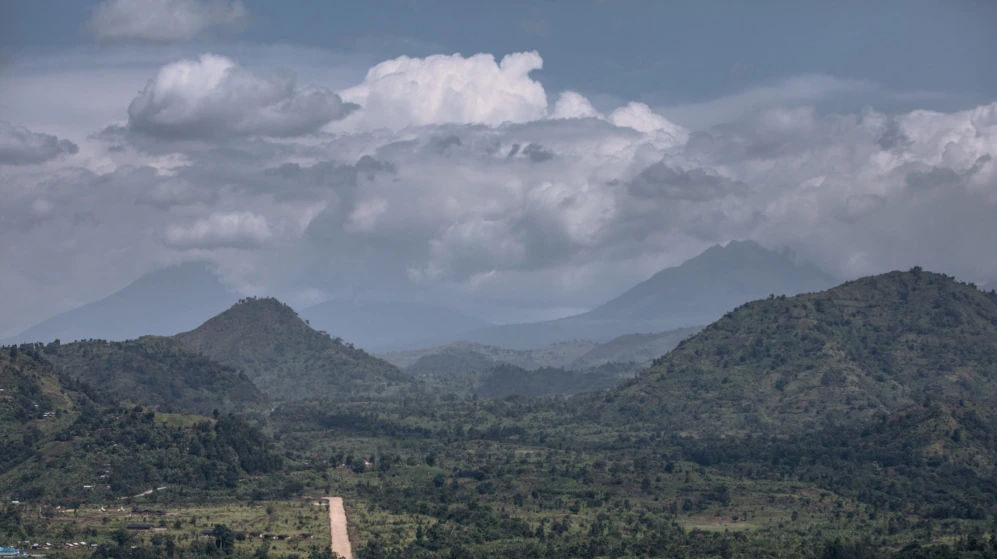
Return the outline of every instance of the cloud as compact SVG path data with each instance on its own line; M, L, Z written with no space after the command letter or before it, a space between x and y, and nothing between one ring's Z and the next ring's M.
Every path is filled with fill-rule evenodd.
M664 117L652 111L650 107L642 103L631 102L625 106L615 109L609 116L609 121L618 126L627 127L646 133L663 132L678 140L684 140L687 134L685 130L674 124Z
M628 193L637 198L662 198L682 199L694 201L706 201L718 199L730 195L735 195L740 191L748 189L747 185L722 176L711 170L700 168L687 170L675 169L662 162L658 162L644 169L627 185Z
M184 249L251 248L259 247L273 235L265 217L248 211L241 212L213 213L204 218L187 225L174 225L169 227L166 233L166 244L172 247Z
M218 30L233 32L241 31L248 22L249 12L240 0L103 0L93 10L87 26L96 40L103 42L134 42L167 43L181 42L203 37L211 31Z
M71 141L47 134L34 132L22 126L16 126L4 121L0 121L0 164L11 165L24 165L42 163L63 155L72 155L78 153L78 146Z
M164 67L139 97L126 126L106 131L106 153L80 154L71 161L87 167L12 167L0 185L1 260L20 262L18 267L0 270L0 287L26 296L0 302L0 317L88 300L98 285L121 285L148 269L193 256L214 262L235 286L279 295L320 291L326 295L435 299L461 305L532 316L589 307L715 243L750 238L775 247L787 245L831 271L845 277L919 265L971 279L997 277L991 244L997 233L997 103L963 111L855 112L826 113L805 103L755 109L698 132L678 126L647 105L633 102L599 113L584 95L568 91L550 96L529 71L541 62L527 53L521 59L449 56L396 60L374 67L344 98L361 106L342 119L310 119L311 109L276 111L273 105L293 107L298 88L227 59L187 60ZM495 87L458 78L465 71ZM83 278L68 287L61 277Z
M552 116L553 118L562 119L591 118L601 118L602 116L593 106L589 100L577 92L569 91L565 91L560 94L556 103Z
M659 107L658 111L670 119L689 127L705 128L742 119L765 110L782 107L812 106L835 98L876 95L882 95L883 91L878 85L870 81L839 78L820 74L811 74L790 77L776 83L757 86L734 94L703 102Z
M436 55L423 58L401 57L380 63L369 70L363 82L340 93L344 99L364 107L355 117L368 127L384 127L398 129L413 125L468 124L498 125L504 122L526 122L545 116L547 108L546 94L542 85L530 77L531 72L542 68L542 58L534 51L506 55L498 63L491 54L479 54L465 58L460 55Z
M196 60L186 59L164 65L128 107L128 126L131 131L153 137L171 140L196 139L220 139L251 135L290 137L313 133L329 122L343 117L356 108L329 90L317 87L298 88L294 74L288 71L278 71L265 75L248 70L227 57L205 54Z

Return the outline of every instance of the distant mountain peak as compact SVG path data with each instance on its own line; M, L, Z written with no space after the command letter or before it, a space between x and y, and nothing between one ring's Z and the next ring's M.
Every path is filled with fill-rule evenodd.
M545 322L496 326L471 333L468 337L473 341L522 349L535 347L569 339L588 339L605 342L622 335L638 332L661 332L707 324L745 302L766 297L770 294L791 295L830 288L839 282L815 265L799 258L789 249L771 250L752 240L735 240L723 245L717 244L679 265L662 270L613 299L586 313Z
M675 326L687 326L706 323L744 302L774 294L792 295L829 288L837 282L832 277L811 263L798 260L789 249L775 250L766 248L754 241L730 241L727 245L716 245L678 266L664 269L625 293L592 311L590 315L598 317L616 317L635 316L664 319L674 316L695 316L693 320Z
M196 261L163 268L144 275L123 288L103 298L47 319L5 342L47 342L59 339L63 342L86 339L102 339L120 341L137 338L144 335L171 335L193 328L208 318L228 307L237 296L223 285L206 262Z

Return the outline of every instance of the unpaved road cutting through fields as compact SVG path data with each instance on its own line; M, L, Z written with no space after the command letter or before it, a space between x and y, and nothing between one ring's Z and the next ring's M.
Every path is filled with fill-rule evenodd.
M327 497L326 499L329 503L330 531L331 543L332 551L345 559L352 559L351 545L349 539L347 525L347 520L342 497Z

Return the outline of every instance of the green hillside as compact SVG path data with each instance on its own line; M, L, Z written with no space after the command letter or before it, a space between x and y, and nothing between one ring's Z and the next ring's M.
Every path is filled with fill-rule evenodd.
M272 298L251 298L242 300L228 310L209 320L193 331L177 335L177 339L189 347L220 363L241 370L269 399L284 400L367 393L384 393L413 382L413 378L390 364L325 333L313 330L288 306Z
M529 370L533 370L545 367L566 367L597 347L595 342L580 340L565 342L560 342L529 350L517 350L471 342L456 342L442 346L421 349L392 352L384 355L384 359L414 374L452 374L486 370L501 364L509 364Z
M38 357L33 348L26 351L12 346L0 348L0 473L5 472L33 455L39 442L50 437L71 423L81 405L88 405L92 399L70 380L60 377L51 365Z
M727 475L760 479L792 479L816 482L823 489L850 496L870 506L926 518L953 518L984 519L997 504L997 480L994 476L997 459L997 412L992 405L930 401L853 425L833 427L783 438L678 437L674 441L682 448L681 455L703 467L710 467Z
M536 397L567 396L587 392L593 392L616 386L634 375L634 363L608 363L601 366L583 370L569 370L562 368L545 367L535 370L528 370L512 365L504 364L491 369L481 376L479 383L473 390L474 394L489 398L502 398L510 396Z
M263 402L265 398L246 376L228 367L219 364L191 350L173 338L147 336L139 339L122 342L110 342L94 340L64 344L51 343L43 347L42 355L66 375L113 393L117 397L138 404L157 407L161 410L208 415L215 409L226 410Z
M921 402L927 396L992 402L997 396L997 298L946 276L914 269L855 280L825 292L789 297L775 297L742 305L655 362L651 369L605 398L603 410L611 416L700 432L819 429L825 425L853 422Z
M161 414L138 406L122 406L105 399L106 395L61 374L33 345L0 350L0 449L0 493L22 501L56 497L85 502L101 502L113 497L133 495L157 486L179 484L191 489L209 490L234 487L240 475L270 473L282 467L282 458L263 434L240 419L223 415L214 420L202 417Z
M634 362L640 364L648 364L653 360L658 358L675 348L682 340L687 338L699 331L701 327L690 327L656 333L643 334L639 333L624 335L597 346L570 364L569 368L576 369L599 366L610 363Z

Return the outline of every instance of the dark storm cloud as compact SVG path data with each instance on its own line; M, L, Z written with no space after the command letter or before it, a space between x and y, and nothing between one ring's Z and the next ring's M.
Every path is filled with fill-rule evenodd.
M706 201L737 193L747 189L747 185L721 176L713 172L700 168L687 170L675 169L662 162L658 162L641 171L627 186L628 192L633 196L640 198L671 198L695 201Z
M22 126L17 126L4 121L0 121L0 164L13 165L24 165L42 163L63 155L72 155L78 153L78 145L66 139L61 139L53 135L34 132Z

